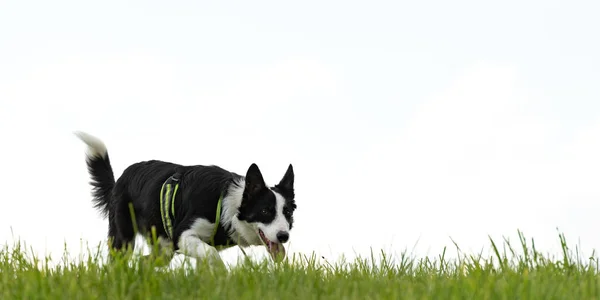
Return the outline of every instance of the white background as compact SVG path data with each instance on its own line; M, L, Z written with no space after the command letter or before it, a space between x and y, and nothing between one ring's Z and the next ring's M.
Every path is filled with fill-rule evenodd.
M514 241L519 228L544 251L558 253L558 232L564 232L571 244L580 243L586 253L599 246L597 210L600 206L600 47L600 2L596 1L332 1L272 2L242 1L214 2L188 1L0 1L0 178L2 185L0 239L10 244L16 236L37 252L60 255L66 241L72 254L81 250L80 240L93 246L105 240L107 225L92 208L83 145L71 132L84 130L106 141L116 177L131 163L151 158L186 164L216 164L244 175L250 163L257 162L269 184L277 183L291 162L295 167L298 209L290 247L292 252L316 252L334 261L340 255L368 254L370 247L401 253L405 249L419 256L438 254L454 240L466 251L478 252L489 247L488 234L499 241L505 235ZM236 247L224 255L232 259L241 253Z

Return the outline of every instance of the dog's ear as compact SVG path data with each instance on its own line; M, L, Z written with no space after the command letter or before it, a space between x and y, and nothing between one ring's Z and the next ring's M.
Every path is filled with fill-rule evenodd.
M290 164L285 174L281 180L276 186L277 188L288 191L293 191L294 189L294 173L292 164Z
M254 195L262 189L266 187L263 177L257 165L254 162L247 171L245 179L245 188L244 193L247 193L249 195Z

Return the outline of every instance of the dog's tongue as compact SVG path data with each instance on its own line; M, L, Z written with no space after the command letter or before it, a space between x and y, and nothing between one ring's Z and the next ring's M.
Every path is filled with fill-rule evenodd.
M281 262L285 257L285 248L283 244L273 242L269 242L267 246L268 251L272 258L275 262Z

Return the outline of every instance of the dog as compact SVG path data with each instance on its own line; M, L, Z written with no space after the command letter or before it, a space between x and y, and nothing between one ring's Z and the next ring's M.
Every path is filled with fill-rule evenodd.
M274 261L281 261L285 255L285 244L289 239L294 220L293 215L296 208L294 186L294 171L291 163L279 183L273 186L267 186L256 163L251 164L244 177L214 165L183 165L157 160L141 161L126 167L119 179L115 180L106 146L99 138L78 130L74 134L87 145L86 158L87 169L91 179L93 207L100 211L104 219L108 217L108 230L109 250L134 249L136 233L150 238L150 246L156 246L170 260L176 252L194 258L222 264L219 252L233 246L243 247L264 245ZM172 199L163 199L165 190L171 190Z

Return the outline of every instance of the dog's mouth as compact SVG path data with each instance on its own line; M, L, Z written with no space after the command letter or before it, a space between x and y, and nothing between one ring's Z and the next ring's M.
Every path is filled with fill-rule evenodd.
M283 244L270 241L265 235L262 230L259 229L259 235L262 241L265 245L266 246L268 251L272 258L275 262L279 262L282 261L285 256L286 253L285 248Z

